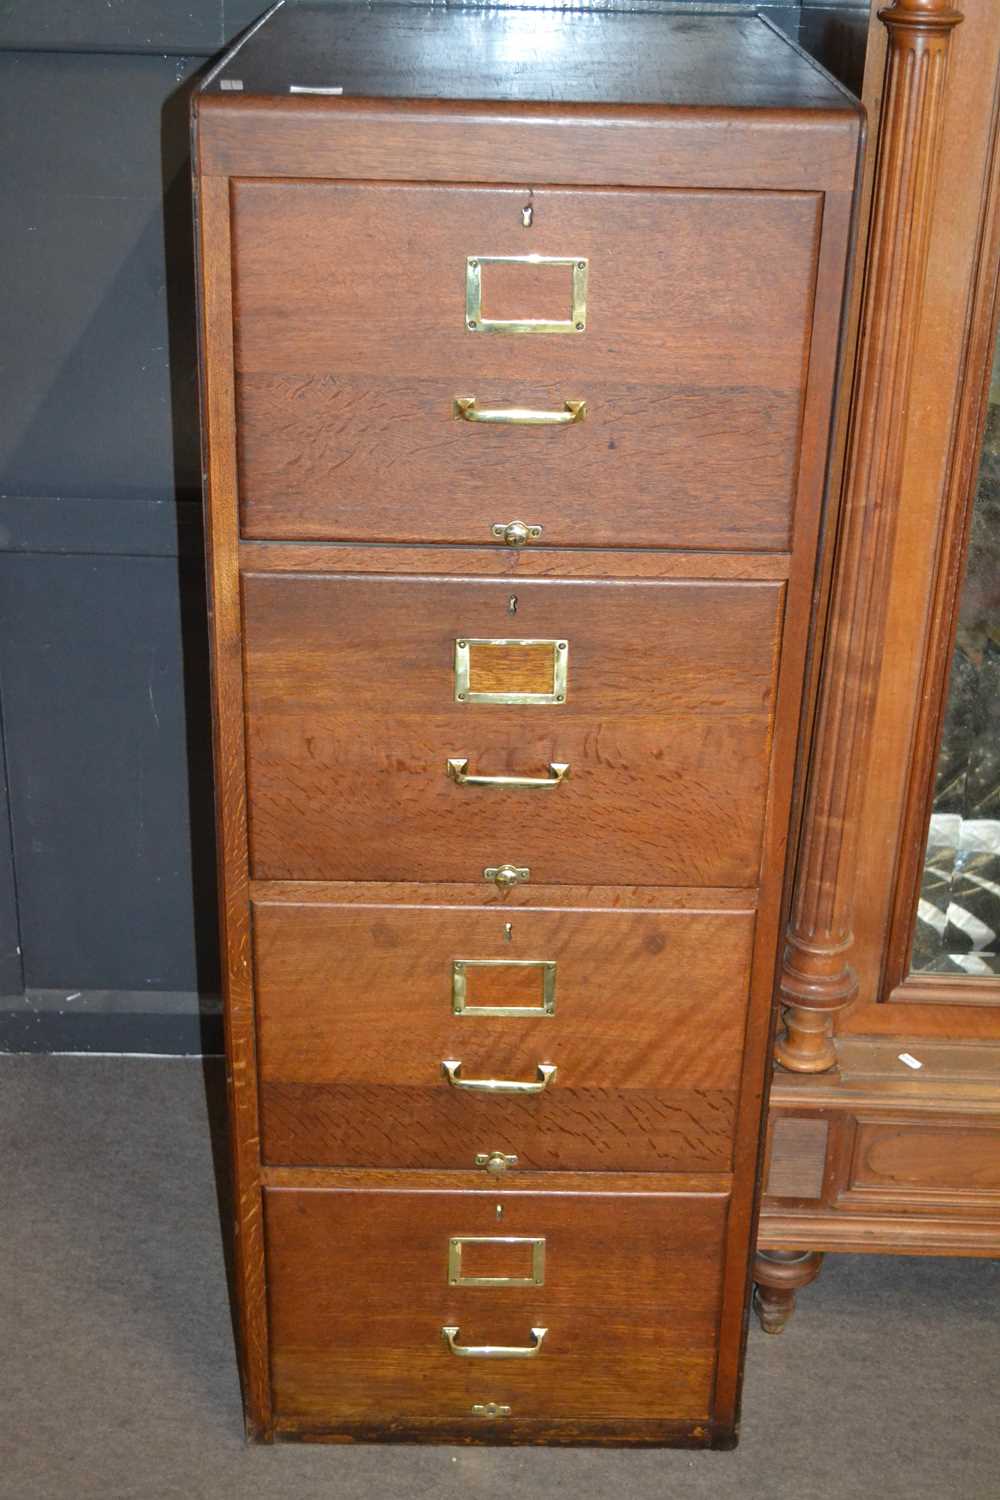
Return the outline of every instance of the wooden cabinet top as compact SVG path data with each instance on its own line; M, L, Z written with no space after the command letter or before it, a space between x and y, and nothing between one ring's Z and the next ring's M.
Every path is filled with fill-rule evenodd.
M731 13L642 13L470 8L402 3L368 6L337 0L282 0L244 38L205 82L205 96L300 98L382 98L656 106L732 110L858 113L857 101L764 18Z

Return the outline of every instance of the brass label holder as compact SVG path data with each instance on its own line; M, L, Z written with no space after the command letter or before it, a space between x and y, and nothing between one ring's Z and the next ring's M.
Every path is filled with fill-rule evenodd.
M455 959L452 964L452 1010L455 1015L501 1017L533 1017L550 1016L555 1014L557 961L490 959ZM539 1003L532 1005L477 1004L469 1002L469 971L475 969L540 970L541 988Z
M450 1286L470 1287L475 1286L506 1287L543 1286L545 1277L545 1237L505 1236L452 1236L449 1241L448 1282ZM528 1275L516 1276L486 1276L468 1275L463 1271L462 1260L463 1246L472 1244L531 1247L531 1268Z
M586 330L589 258L576 256L558 257L531 254L524 256L469 256L466 263L466 329L476 333L525 334L580 334ZM541 318L497 319L483 316L483 267L500 264L526 267L549 266L565 266L570 270L569 315L566 319L556 320Z
M474 704L556 705L565 702L567 693L569 648L566 640L538 638L462 638L455 640L454 660L455 701ZM531 692L476 691L471 688L472 664L471 657L472 649L533 647L548 646L552 651L552 678L551 691Z

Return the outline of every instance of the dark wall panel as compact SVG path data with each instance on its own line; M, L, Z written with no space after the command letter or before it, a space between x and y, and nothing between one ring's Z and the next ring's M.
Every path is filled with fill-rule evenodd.
M6 759L3 750L2 722L0 725L0 996L18 994L23 987L19 926L14 873L13 854L11 843Z
M0 415L0 492L17 495L166 497L199 490L187 138L187 82L197 66L184 58L118 57L109 76L108 59L91 55L0 54L0 129L8 146L0 198L7 307L5 353L17 363L8 369Z
M115 499L88 497L0 495L0 551L174 557L201 556L203 549L201 498L144 501L133 498Z
M177 559L19 555L0 557L0 679L3 687L13 831L26 985L38 988L208 990L218 985L213 963L215 919L211 846L210 775L204 640L203 583L200 566L178 568Z
M83 49L99 51L215 53L270 7L271 0L0 0L0 48ZM584 11L597 9L657 10L669 4L684 4L686 0L575 0L564 5L558 0L548 0L558 8ZM724 0L727 9L755 9L760 0ZM465 4L502 9L505 0L462 0ZM819 6L855 5L858 0L812 0ZM426 3L426 0L358 0L361 4L401 3ZM707 0L688 0L703 8Z
M133 51L174 51L213 54L268 7L267 0L2 0L0 7L0 47L62 50L69 48Z
M14 863L4 857L4 821L0 818L0 990L189 991L218 989L204 616L189 164L188 95L204 58L0 52L0 129L8 146L0 202L6 232L0 243L6 319L0 435L0 689L11 791Z

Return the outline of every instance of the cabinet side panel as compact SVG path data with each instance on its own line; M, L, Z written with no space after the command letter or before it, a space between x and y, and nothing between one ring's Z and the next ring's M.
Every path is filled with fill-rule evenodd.
M229 185L226 178L203 177L198 184L199 271L202 395L206 492L206 534L213 705L216 806L221 899L220 914L234 1205L235 1279L240 1331L242 1376L248 1433L257 1438L269 1438L271 1421L259 1165L258 1109L250 945L246 801L235 465Z

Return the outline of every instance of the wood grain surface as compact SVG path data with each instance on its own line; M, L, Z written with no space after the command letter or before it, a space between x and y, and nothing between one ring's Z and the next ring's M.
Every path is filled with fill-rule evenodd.
M282 100L202 95L198 101L200 171L225 177L434 181L464 183L660 186L763 190L796 190L852 193L857 163L861 113L839 107L834 110L761 108L750 110L527 103L514 110L505 103L288 97Z
M511 520L527 507L552 544L773 548L787 547L796 481L821 198L816 195L534 189L532 229L521 227L525 191L402 184L236 183L233 196L241 513L244 534L259 537L486 542L493 522ZM578 335L512 336L470 332L464 319L467 256L587 256L589 263L586 329ZM484 313L496 318L569 316L570 268L498 267L483 266ZM482 406L561 410L566 400L586 400L586 420L563 428L477 425L455 419L454 400L470 395ZM378 264L378 276L358 276L365 264Z
M240 547L240 565L245 572L384 573L389 565L394 573L432 574L446 566L460 576L599 578L604 580L685 578L743 581L788 579L791 563L788 553L674 552L663 548L594 550L583 547L553 549L541 543L524 547L497 545L478 547L436 544L424 546L394 545L389 554L384 543L373 544L242 540Z
M551 883L683 883L751 885L758 877L782 588L779 584L641 584L521 582L513 617L506 582L478 580L252 575L243 578L252 862L256 879L469 880L505 860L531 868L533 879ZM455 639L516 636L568 641L568 684L565 704L515 706L456 703L453 664ZM473 774L543 776L552 761L570 764L569 778L555 789L459 786L447 776L447 760L467 756Z
M996 1214L1000 1209L1000 1131L982 1122L943 1122L934 1124L898 1119L887 1121L863 1120L859 1125L853 1151L852 1170L845 1189L848 1195L868 1192L882 1209L892 1199L909 1201L932 1208L948 1202Z
M300 1427L331 1426L332 1413L345 1422L449 1417L474 1424L473 1405L488 1402L510 1405L512 1416L555 1419L619 1418L706 1419L710 1413L726 1195L686 1196L636 1190L618 1195L521 1195L510 1190L479 1198L407 1191L411 1180L400 1175L393 1190L267 1191L266 1222L269 1263L269 1300L275 1337L272 1365L276 1413ZM448 1243L452 1235L501 1235L545 1237L543 1287L448 1287ZM528 1345L532 1326L548 1329L540 1356L530 1360L459 1358L449 1353L439 1330L458 1325L462 1344Z
M502 893L491 880L484 883L481 877L473 883L428 884L421 882L388 882L379 884L376 892L370 882L274 881L250 881L251 899L259 903L295 903L312 902L371 906L374 898L389 905L477 907L510 915L511 910L530 909L560 911L572 908L595 910L634 908L705 911L708 900L713 911L755 911L759 893L753 888L712 888L709 898L702 887L667 886L546 886L542 884L519 884Z
M768 1182L761 1212L759 1243L763 1246L903 1254L996 1256L1000 1251L1000 1093L996 1084L1000 1049L982 1040L949 1042L899 1034L896 1038L838 1037L839 1071L821 1075L777 1074L772 1094L770 1134L783 1122L800 1125L822 1120L828 1128L819 1195L780 1198ZM909 1051L923 1063L918 1073L899 1062L899 1051Z
M256 901L253 908L264 1155L268 1163L457 1168L471 1166L476 1153L498 1150L518 1156L518 1169L725 1171L730 1164L745 1024L753 919L750 913L634 911L517 913ZM455 1015L451 1004L454 960L555 961L555 1013L538 1016ZM543 982L538 968L470 966L465 970L469 1004L540 1006ZM557 1077L543 1095L516 1098L454 1090L441 1074L443 1059L459 1059L464 1077L534 1080L539 1061L557 1064Z

